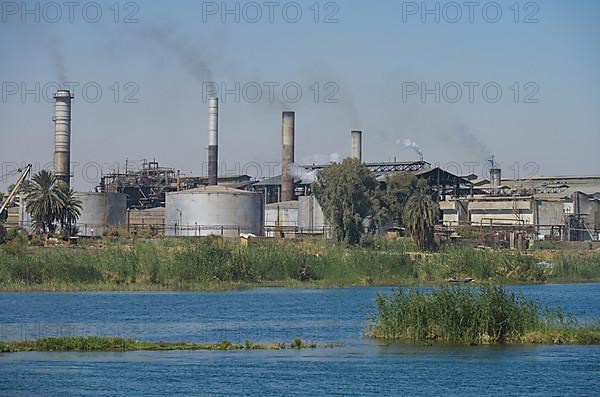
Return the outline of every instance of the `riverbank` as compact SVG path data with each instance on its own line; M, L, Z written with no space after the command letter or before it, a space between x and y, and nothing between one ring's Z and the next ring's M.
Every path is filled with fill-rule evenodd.
M218 238L90 241L78 247L57 246L38 246L21 240L0 246L0 291L221 291L262 287L325 288L366 286L433 285L447 282L448 278L473 278L477 281L495 281L505 283L555 283L600 281L600 253L594 250L582 251L541 250L525 253L503 250L493 250L462 246L448 246L435 253L420 252L410 243L401 241L377 240L368 247L347 248L329 241L291 241L261 240L246 245Z

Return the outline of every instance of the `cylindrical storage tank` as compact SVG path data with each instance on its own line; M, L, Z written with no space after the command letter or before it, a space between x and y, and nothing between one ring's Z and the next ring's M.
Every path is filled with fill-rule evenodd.
M262 194L242 190L232 189L220 186L208 186L200 188L178 192L166 193L165 232L166 236L198 236L219 235L225 237L237 237L242 233L253 234L259 236L263 236L264 204Z
M82 205L81 215L78 220L77 225L80 236L93 237L103 236L105 232L107 232L112 229L127 228L127 198L126 194L120 193L103 193L87 192L85 193L76 193L76 197L81 201Z

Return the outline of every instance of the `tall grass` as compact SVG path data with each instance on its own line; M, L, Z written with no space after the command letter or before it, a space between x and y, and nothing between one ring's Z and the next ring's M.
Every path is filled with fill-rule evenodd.
M600 323L580 325L574 317L559 310L552 310L542 306L539 302L527 299L520 293L511 292L498 285L485 284L478 288L470 287L438 287L429 292L412 289L406 291L398 290L391 296L379 294L376 299L377 314L373 316L370 335L376 338L417 342L438 342L470 344L515 343L575 343L600 344Z
M472 277L481 280L489 280L493 279L523 282L542 282L546 280L545 267L538 265L539 260L534 256L512 251L502 251L482 250L461 246L451 246L429 258L430 266L437 270L434 278L440 278L456 276Z
M413 252L414 247L398 241L375 240L369 247L348 248L326 241L286 241L266 240L243 246L236 242L211 237L207 238L139 240L133 242L121 238L113 241L87 242L79 248L34 246L18 239L0 246L0 289L204 289L221 289L228 285L305 285L309 283L316 286L391 285L439 282L451 277L472 277L478 280L494 280L516 282L543 282L548 279L565 280L588 280L600 278L600 255L559 254L550 266L534 256L506 251L488 251L465 247L450 247L434 254Z
M553 258L548 271L551 278L558 279L568 279L591 280L598 278L600 274L600 254L587 255L582 253L575 253L561 252Z

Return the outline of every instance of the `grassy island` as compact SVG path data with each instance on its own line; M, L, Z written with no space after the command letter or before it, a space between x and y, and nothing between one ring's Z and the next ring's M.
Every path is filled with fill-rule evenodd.
M376 303L377 313L373 316L369 336L379 339L407 342L430 343L454 343L471 345L482 344L517 343L546 344L600 344L600 322L581 324L571 315L565 314L559 309L553 310L542 306L539 302L526 299L523 295L511 292L500 286L487 284L477 287L436 287L427 292L414 289L398 290L391 296L379 294Z
M296 338L290 343L255 344L247 339L243 345L225 341L211 344L205 343L194 343L182 342L178 343L166 342L152 342L138 341L121 338L99 337L56 337L40 339L34 341L0 342L0 353L27 352L114 352L137 351L184 351L207 350L273 350L296 349L296 350L334 347L333 343L320 346L316 344L303 342L300 338Z

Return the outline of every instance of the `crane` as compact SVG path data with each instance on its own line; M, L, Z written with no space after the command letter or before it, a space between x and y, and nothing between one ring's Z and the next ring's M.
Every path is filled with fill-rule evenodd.
M15 198L22 187L26 179L30 173L32 168L32 164L28 164L26 168L22 172L20 177L14 186L0 206L0 220L4 219L5 211Z

